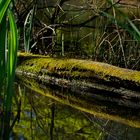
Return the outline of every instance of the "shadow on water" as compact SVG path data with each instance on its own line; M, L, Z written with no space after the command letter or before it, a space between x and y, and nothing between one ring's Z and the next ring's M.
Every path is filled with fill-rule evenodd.
M100 102L93 98L92 99L88 97L78 94L73 93L68 90L61 88L57 88L52 86L48 86L41 83L37 83L36 81L29 79L21 78L15 85L15 90L17 94L21 93L21 105L20 121L15 124L12 131L10 140L43 140L126 140L124 139L133 140L138 140L140 137L140 126L139 109L130 108L116 105L112 103L106 102ZM13 116L17 114L17 107L13 108ZM13 105L17 106L16 103Z

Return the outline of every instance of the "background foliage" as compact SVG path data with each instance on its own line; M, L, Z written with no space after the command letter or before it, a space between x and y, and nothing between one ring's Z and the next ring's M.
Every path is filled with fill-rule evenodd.
M93 0L89 1L85 0L81 1L75 0L61 0L58 2L57 0L33 1L18 0L15 4L17 9L15 9L18 21L17 22L21 32L20 40L23 45L23 25L27 15L34 6L36 6L35 15L33 20L33 24L30 43L30 50L32 53L36 53L55 56L62 55L62 52L67 57L89 58L96 61L100 61L105 62L122 67L130 68L139 70L140 60L140 49L139 38L140 34L138 28L139 30L139 7L140 3L138 1L134 0L127 1L123 0L107 0L99 1ZM22 45L19 46L23 49Z

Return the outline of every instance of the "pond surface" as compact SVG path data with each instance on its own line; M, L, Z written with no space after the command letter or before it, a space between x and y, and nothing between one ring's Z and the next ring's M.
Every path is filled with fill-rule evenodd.
M89 100L83 98L79 96L74 96L70 93L61 89L55 89L55 87L50 88L45 85L34 83L28 81L30 84L30 86L21 81L22 84L16 83L16 92L20 92L21 100L21 105L20 120L15 125L12 131L12 134L10 140L140 140L140 120L139 116L140 114L138 109L133 109L114 105L110 103L106 103L98 102L94 100ZM14 109L13 107L13 114L15 115L17 111L16 104Z

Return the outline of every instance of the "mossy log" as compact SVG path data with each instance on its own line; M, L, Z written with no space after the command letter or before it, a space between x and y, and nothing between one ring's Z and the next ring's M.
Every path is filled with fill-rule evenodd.
M139 91L140 87L140 72L128 69L121 68L104 63L87 60L68 59L66 58L52 58L44 56L19 53L18 58L18 66L16 71L17 75L24 75L28 77L40 80L48 83L66 88L70 88L72 90L76 92L80 92L83 94L93 94L97 98L101 100L109 100L113 102L118 102L118 99L124 99L118 104L124 104L124 103L128 106L132 104L134 105L134 107L140 106L140 95Z

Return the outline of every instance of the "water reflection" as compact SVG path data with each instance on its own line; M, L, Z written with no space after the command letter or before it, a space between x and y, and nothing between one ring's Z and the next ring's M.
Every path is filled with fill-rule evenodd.
M138 140L140 137L140 120L138 116L139 114L138 110L137 110L110 105L104 105L104 103L99 103L94 101L94 104L91 104L91 101L85 101L82 97L78 96L79 98L73 96L67 92L67 95L63 94L58 90L51 89L50 87L47 88L41 84L37 86L37 83L29 81L22 81L22 85L20 85L21 90L22 94L21 103L21 107L20 122L15 124L12 134L11 139L28 140L88 140L126 140L124 139L133 140Z

